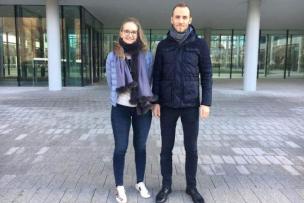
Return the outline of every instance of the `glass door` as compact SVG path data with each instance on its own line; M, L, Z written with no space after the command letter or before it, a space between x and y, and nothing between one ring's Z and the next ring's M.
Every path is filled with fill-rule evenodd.
M0 83L10 84L15 85L17 85L18 74L17 57L16 39L15 24L15 15L14 6L0 6Z
M268 31L270 32L264 31L261 36L260 45L260 53L259 58L260 56L259 62L260 66L259 67L259 77L263 77L282 78L284 77L285 64L286 56L286 47L287 49L286 42L286 33L277 31ZM261 71L264 70L264 75L261 75ZM261 64L265 64L266 65L261 65Z
M159 42L167 37L167 34L168 30L151 30L151 32L150 37L151 35L150 42L150 49L153 54L154 55L155 55L156 49Z
M100 40L100 35L94 28L93 30L92 47L93 47L92 52L93 50L92 57L93 61L92 65L93 71L93 81L94 83L99 81L100 77L100 69L101 67L99 63L101 57L99 51L100 47L101 49Z
M236 31L233 34L233 40L232 59L232 71L231 69L232 78L239 78L243 77L244 67L244 59L245 41L245 35L243 32L239 31L240 32Z
M84 27L84 29L82 33L82 58L83 64L82 62L83 67L83 71L84 85L88 85L93 83L92 79L91 68L92 60L91 56L92 50L92 45L91 38L92 38L91 34L92 34L90 26L89 26L85 24Z
M288 55L287 72L286 77L290 77L301 78L304 76L304 33L302 32L298 32L294 31L290 33L288 40L289 38L288 51L287 57Z
M63 66L62 67L64 83L65 86L80 86L82 83L81 62L81 34L80 7L76 6L62 6L62 39L63 37L62 44L62 62Z
M48 73L47 50L46 27L45 10L45 6L18 6L17 20L19 36L20 67L21 71L20 73L21 85L48 85Z
M232 57L231 59L232 49L232 37L231 30L216 30L211 32L211 41L210 45L211 49L210 49L212 65L213 67L213 73L214 77L226 78L230 78L232 73L231 67L232 69L231 65Z
M101 70L101 36L100 32L97 32L94 28L89 25L85 24L85 28L83 34L83 39L82 37L83 43L83 51L82 58L83 56L84 80L86 85L91 85L99 81L100 80Z

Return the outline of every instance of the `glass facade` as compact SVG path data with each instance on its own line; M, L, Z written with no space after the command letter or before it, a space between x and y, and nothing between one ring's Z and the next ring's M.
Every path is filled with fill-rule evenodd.
M102 28L103 30L102 24L98 21L88 12L83 8L81 8L82 19L81 30L82 41L81 45L82 49L82 53L81 58L82 62L83 84L81 85L88 85L97 82L101 79L102 75L102 47Z
M119 29L104 29L103 34L103 54L104 58L103 61L104 61L103 65L105 66L105 62L106 60L107 54L113 50L113 43L118 41L119 37Z
M61 57L62 55L62 66L63 86L80 86L82 79L81 74L82 76L81 69L81 45L80 12L80 8L73 6L61 6L62 26L62 33L61 38L63 39L62 42Z
M287 55L288 59L287 67L286 72L286 77L300 77L304 75L304 32L293 31L289 33L289 43Z
M160 30L154 29L156 30L152 29L154 30L149 30L150 32L151 33L146 33L146 35L148 34L149 38L146 39L149 41L150 46L150 50L151 50L153 54L155 54L157 46L159 42L167 37L167 34L168 30Z
M16 28L15 15L15 10L14 6L0 6L0 62L0 84L4 83L13 85L17 85L18 75L17 55L16 38L16 33L15 26Z
M294 31L277 32L271 31L262 31L260 36L259 63L259 77L272 77L277 78L300 77L304 77L304 62L303 58L304 50L303 48L304 32Z
M20 72L19 76L20 80L20 85L47 85L48 77L47 54L46 24L46 15L44 7L40 6L19 6L15 8L17 12L16 14L17 18L16 18L18 37L18 42L19 66Z
M272 31L262 30L260 36L258 70L258 78L286 78L291 77L304 78L304 50L303 46L304 40L304 31ZM246 36L245 35L245 30L212 30L207 33L203 30L198 29L197 32L200 38L209 33L210 43L210 51L213 68L213 78L242 78L244 73L244 57ZM150 50L155 54L157 45L162 39L166 38L167 30L149 29L144 31L149 43ZM103 55L106 57L108 53L112 50L114 41L118 41L118 29L104 29L104 44Z
M46 19L45 6L26 6L18 5L12 6L4 5L0 5L0 85L34 85L44 86L48 84L48 69L46 23ZM61 26L61 36L62 76L63 86L78 86L91 85L102 80L105 72L105 60L107 55L113 48L113 42L118 41L119 35L118 33L119 29L103 29L103 25L83 7L79 6L60 6ZM304 30L262 30L260 33L258 67L258 78L304 78ZM206 36L210 47L211 58L213 66L213 78L242 78L244 73L244 54L246 37L244 30L220 30L214 29L202 30L198 29L197 32L200 37ZM159 42L166 37L167 29L146 29L145 34L148 41L149 48L154 55Z
M48 85L48 67L47 44L46 19L45 6L8 6L0 5L0 84L6 85L10 84L24 86L28 85L37 86L44 86ZM61 26L61 41L62 73L63 86L79 86L88 85L100 81L102 70L102 61L103 57L102 48L102 29L103 25L86 10L80 6L60 6Z
M243 67L244 61L245 37L243 31L227 30L217 30L211 32L211 39L210 46L211 58L213 65L213 77L218 78L239 78L243 76L244 66Z
M272 31L262 30L260 33L258 66L258 78L286 78L290 77L299 78L304 78L304 72L303 68L304 62L303 58L304 52L303 45L304 35L304 31ZM246 41L245 31L231 30L212 30L211 35L210 49L213 68L213 78L238 78L243 77L244 69L245 40Z

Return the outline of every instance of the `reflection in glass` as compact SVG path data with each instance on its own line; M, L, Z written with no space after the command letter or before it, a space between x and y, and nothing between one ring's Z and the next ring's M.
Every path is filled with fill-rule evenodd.
M62 57L62 67L64 78L64 86L81 86L81 50L80 41L81 43L80 35L81 37L80 28L80 8L77 6L63 6L62 11L62 36L64 40L62 40L62 52L63 50Z
M17 21L19 36L19 46L20 60L21 76L20 74L21 81L21 85L35 85L38 83L41 85L47 85L48 79L47 51L46 31L45 6L18 6Z
M267 76L271 77L282 78L282 77L284 74L285 62L286 58L285 57L286 41L286 36L282 35L271 35L270 38L269 45L268 43L269 48L269 52L268 53L269 57L268 64L267 63L268 67L266 74Z
M1 12L0 19L0 83L5 82L5 84L7 84L11 83L14 85L18 84L17 83L18 72L17 61L16 39L15 24L15 17L14 6L0 6L0 14Z
M296 34L291 33L289 36L288 52L287 57L288 57L287 68L287 77L303 77L304 75L304 56L303 58L304 52L304 33L294 33Z
M109 51L110 53L113 49L113 46L114 42L118 42L119 38L119 29L106 29L104 30L103 39L104 37L103 45L103 49L104 63Z
M259 71L259 77L284 78L284 75L286 55L286 35L282 34L278 32L263 32L260 38Z
M221 35L213 35L211 36L210 49L210 55L212 63L213 73L213 77L220 77L221 71L221 39Z
M45 6L8 6L0 5L0 84L27 85L47 85L48 81L48 71ZM103 78L105 67L105 60L107 55L113 48L113 42L118 40L118 29L108 29L104 30L102 24L84 8L80 6L60 6L61 20L61 37L62 75L64 86L74 86L89 85L99 81ZM300 78L304 78L304 31L291 30L287 31L281 30L275 30L269 31L265 30L261 31L259 48L258 65L258 77L283 78L287 78L291 77ZM244 66L244 54L245 38L244 31L226 30L210 30L207 37L210 38L210 50L213 69L213 77L226 78L239 78L243 76ZM166 37L168 29L146 29L145 32L149 45L150 50L155 55L156 48L159 42ZM203 37L204 31L197 29L198 36Z
M102 60L102 45L101 47L102 41L101 37L102 35L102 24L95 18L89 12L82 8L82 53L83 69L84 85L91 84L95 82L99 81L102 67L101 58Z
M211 55L211 59L213 68L213 73L214 77L229 78L230 78L230 74L231 54L231 34L226 31L214 31L211 35L211 41L210 45L211 49L210 51Z
M243 76L244 64L244 58L245 40L245 35L243 34L241 35L236 33L233 37L233 43L232 68L232 77L235 78L240 78Z
M167 34L168 30L151 30L151 37L150 41L151 47L151 53L152 51L153 55L155 55L156 49L159 42L167 37Z

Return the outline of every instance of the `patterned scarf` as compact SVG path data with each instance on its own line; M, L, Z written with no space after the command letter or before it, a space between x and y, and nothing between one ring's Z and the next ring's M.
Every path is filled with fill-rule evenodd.
M146 69L146 65L145 54L139 51L141 46L135 42L134 44L128 45L130 44L120 43L125 52L131 55L131 62L129 66L125 59L121 59L117 56L115 62L117 73L117 87L116 92L121 93L128 91L131 91L131 97L129 103L136 105L137 110L137 114L140 115L144 114L150 110L152 105L151 103L155 100L152 93L150 84L148 76Z
M177 32L173 26L170 27L169 31L169 35L173 38L180 44L182 44L188 37L191 32L192 32L193 28L189 25L189 26L185 32Z

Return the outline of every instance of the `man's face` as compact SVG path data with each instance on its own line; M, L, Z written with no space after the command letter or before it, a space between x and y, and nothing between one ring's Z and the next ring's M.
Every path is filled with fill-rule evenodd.
M173 10L173 14L171 17L171 23L177 32L185 32L189 26L190 23L191 25L192 17L190 16L190 12L189 8L185 7L176 7L174 11Z

